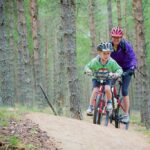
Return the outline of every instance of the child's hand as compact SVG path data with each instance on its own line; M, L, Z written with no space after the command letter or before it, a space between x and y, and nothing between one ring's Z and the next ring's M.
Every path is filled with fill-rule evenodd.
M110 72L109 75L110 76L114 78L118 78L120 75L118 73L114 73Z
M85 70L86 75L87 74L88 75L92 75L92 70L88 68Z

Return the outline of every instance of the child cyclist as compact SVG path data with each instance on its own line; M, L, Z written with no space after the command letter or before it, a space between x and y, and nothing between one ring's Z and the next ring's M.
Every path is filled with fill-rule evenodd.
M88 74L92 74L92 72L97 72L105 69L106 70L111 73L111 76L115 77L113 78L120 76L123 72L122 68L118 65L116 61L110 57L112 50L113 52L112 44L109 42L104 42L106 43L102 43L99 45L97 47L98 56L97 56L88 63L85 67L85 73ZM96 92L98 89L100 85L100 82L97 78L93 76L92 80L93 86L92 94L91 95L90 100L90 104L87 110L87 115L93 115L93 108L94 110L92 103L93 105L93 100L96 96ZM107 80L105 85L105 89L107 104L107 108L106 106L107 111L111 111L112 109L112 97L110 88L111 84L111 81L109 80Z

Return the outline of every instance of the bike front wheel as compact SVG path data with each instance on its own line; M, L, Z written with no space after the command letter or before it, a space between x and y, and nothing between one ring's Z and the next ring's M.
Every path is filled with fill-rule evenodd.
M93 122L95 124L101 124L102 122L102 116L103 118L102 114L99 109L101 108L99 108L101 96L97 96L96 100L96 104L94 109Z
M109 111L106 111L106 115L105 122L105 126L108 126L109 121L110 113Z

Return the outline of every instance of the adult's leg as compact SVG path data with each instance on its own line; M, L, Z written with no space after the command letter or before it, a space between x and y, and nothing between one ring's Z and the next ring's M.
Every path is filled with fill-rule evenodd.
M129 86L131 79L132 75L128 74L128 75L123 76L122 81L123 82L122 87L122 92L124 105L125 109L125 110L126 115L129 111L130 103L128 92L129 88Z

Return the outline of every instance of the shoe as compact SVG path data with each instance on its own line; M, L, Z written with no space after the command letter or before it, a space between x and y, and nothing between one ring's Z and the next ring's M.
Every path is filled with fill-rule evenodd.
M112 109L112 101L109 100L107 103L107 108L106 109L107 111L111 111Z
M93 107L94 106L90 105L89 106L86 112L88 113L86 114L92 116L93 114Z
M130 119L128 114L126 114L121 117L121 121L124 123L128 123Z

